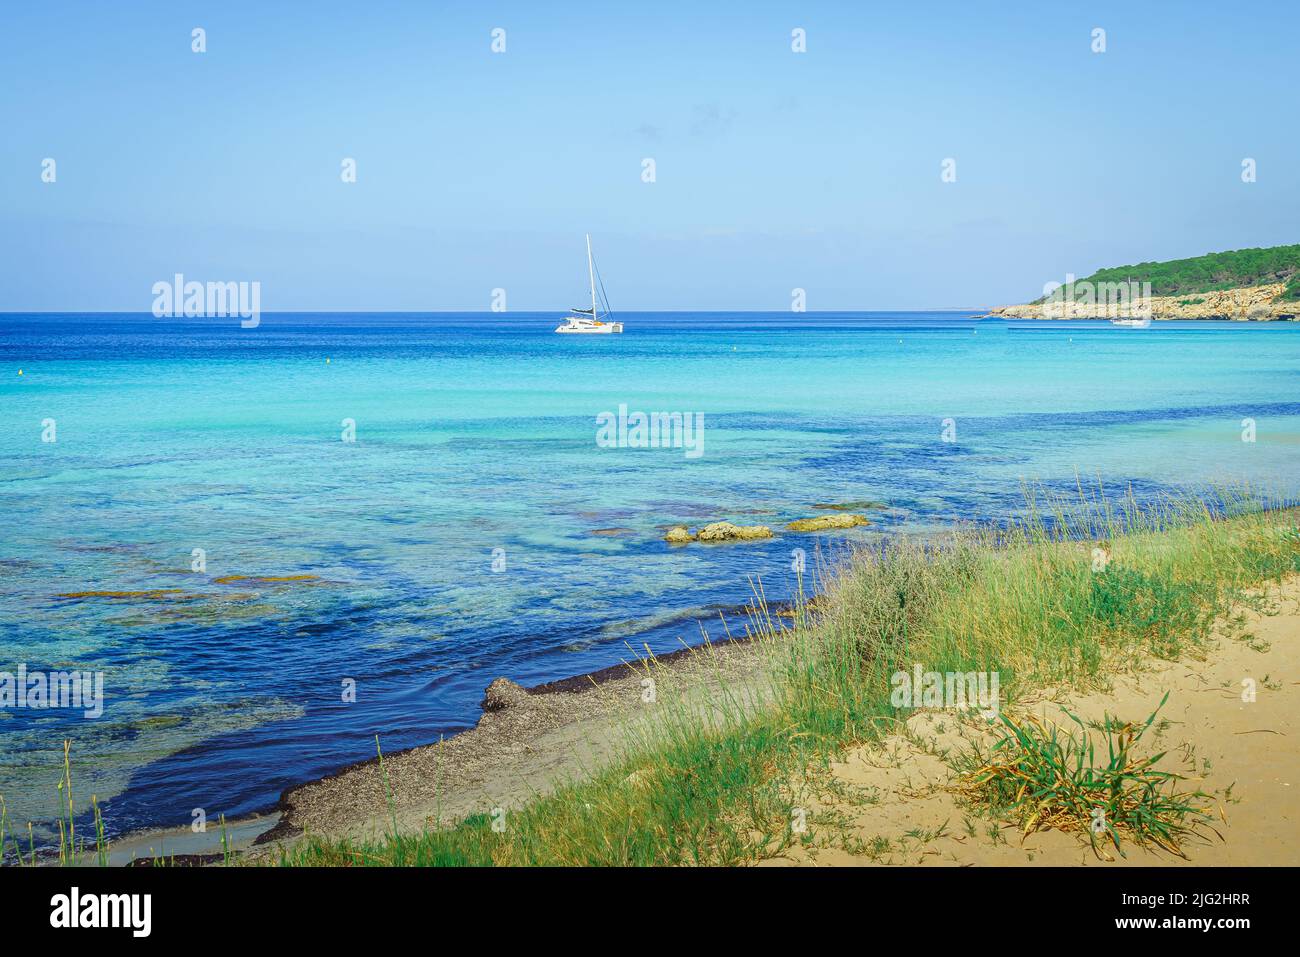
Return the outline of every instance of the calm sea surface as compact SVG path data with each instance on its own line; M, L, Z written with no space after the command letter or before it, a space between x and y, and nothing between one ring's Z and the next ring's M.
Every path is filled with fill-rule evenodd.
M554 315L279 314L246 331L234 320L159 320L150 316L0 315L0 670L103 670L107 705L98 720L71 711L0 709L0 787L15 822L52 816L65 736L71 740L77 803L98 795L111 831L189 823L194 807L230 817L271 806L285 787L374 755L374 734L391 751L473 726L484 687L499 674L528 685L616 664L646 644L660 652L720 631L716 611L745 603L759 577L770 599L792 592L791 549L833 553L848 541L931 529L959 518L1006 518L1022 506L1021 480L1072 489L1076 477L1147 497L1170 485L1245 480L1294 493L1300 474L1300 324L1159 323L1140 331L1098 323L972 322L970 313L624 314L624 336L553 336ZM872 527L834 536L779 535L768 542L674 548L661 542L664 526L724 519L774 526L817 513L814 502L877 501ZM704 413L703 455L689 459L682 449L598 448L596 417L623 404L631 411ZM1254 419L1258 441L1242 442L1244 418ZM954 419L957 442L942 442L943 420ZM44 420L54 419L57 442L42 442ZM345 418L355 421L355 442L342 441ZM195 549L204 550L206 572L192 571ZM87 591L153 594L65 597Z

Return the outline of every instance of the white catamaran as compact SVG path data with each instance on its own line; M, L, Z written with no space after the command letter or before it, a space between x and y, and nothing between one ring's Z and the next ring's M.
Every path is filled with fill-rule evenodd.
M590 235L586 236L587 246L591 295L591 309L573 307L563 323L555 328L556 333L604 334L623 333L623 323L610 321L610 312L607 300L604 295L603 282L600 291L604 309L603 313L598 310L596 272L591 251Z

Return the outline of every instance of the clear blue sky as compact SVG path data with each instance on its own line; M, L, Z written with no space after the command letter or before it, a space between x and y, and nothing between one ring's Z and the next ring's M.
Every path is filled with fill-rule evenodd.
M1023 301L1069 271L1234 248L1300 242L1300 138L1295 99L1300 6L1292 2L1000 3L486 3L50 2L0 6L0 310L149 310L152 283L181 271L189 280L260 280L263 309L487 310L493 288L505 287L510 310L563 310L585 294L584 232L591 231L612 304L617 309L788 309L792 287L806 288L809 309L927 308ZM208 52L191 53L191 28L206 28ZM807 30L807 54L790 52L792 28ZM343 158L356 158L358 183L340 182ZM1258 161L1258 182L1240 181L1244 157ZM940 163L957 159L957 183L941 183ZM506 29L506 53L490 52L492 28ZM41 183L43 158L57 160L57 183ZM1092 53L1092 28L1107 30L1107 53ZM640 181L644 157L657 161L657 183Z

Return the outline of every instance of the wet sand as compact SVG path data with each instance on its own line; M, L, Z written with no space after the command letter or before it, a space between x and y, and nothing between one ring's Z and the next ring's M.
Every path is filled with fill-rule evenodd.
M111 841L107 860L110 866L127 866L163 859L170 865L215 863L223 860L223 838L232 853L251 846L255 840L278 822L279 812L266 815L256 815L228 822L224 831L218 822L211 822L203 832L194 832L191 827L178 827L132 833ZM87 864L95 863L94 852L86 852L79 860Z

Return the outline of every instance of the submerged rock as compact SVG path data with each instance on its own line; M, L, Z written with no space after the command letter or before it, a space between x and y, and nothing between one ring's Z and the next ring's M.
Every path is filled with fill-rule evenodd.
M845 511L872 509L888 509L887 504L871 500L860 500L838 503L813 503L812 508L820 510Z
M719 541L764 539L772 537L771 529L767 526L762 525L746 526L738 526L732 523L723 521L709 524L700 529L696 537L700 541Z
M686 543L695 540L695 536L684 526L675 526L666 533L664 540L670 543Z
M841 529L870 524L869 520L863 516L855 514L833 514L797 520L789 523L786 529L797 532L808 532L832 529Z
M487 687L484 698L481 704L484 711L497 711L516 707L527 702L529 695L526 689L514 682L504 677L498 677Z
M212 583L219 584L227 584L241 582L253 584L273 584L321 581L320 577L313 574L301 574L281 576L254 576L233 574L214 578Z
M61 598L78 599L98 598L123 599L177 600L179 596L186 594L180 589L168 588L160 589L121 591L98 590L58 593L55 597ZM187 595L186 598L198 598L202 595Z

